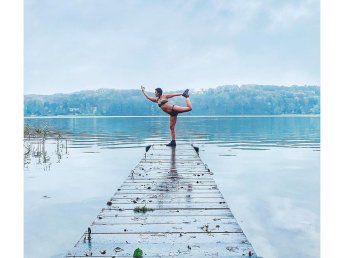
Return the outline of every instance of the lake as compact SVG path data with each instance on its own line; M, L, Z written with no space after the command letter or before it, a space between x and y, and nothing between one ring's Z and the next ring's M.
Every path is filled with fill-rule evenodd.
M202 159L214 173L214 179L232 211L257 254L265 258L306 258L320 257L320 116L251 117L195 117L179 115L176 129L178 143L193 143L200 148L200 155ZM78 118L26 118L24 123L33 126L45 126L61 133L61 138L49 138L43 143L36 139L25 140L24 145L32 150L24 156L24 204L25 234L24 245L26 258L52 258L63 257L74 245L117 189L144 155L145 146L152 144L169 143L169 117L96 117Z

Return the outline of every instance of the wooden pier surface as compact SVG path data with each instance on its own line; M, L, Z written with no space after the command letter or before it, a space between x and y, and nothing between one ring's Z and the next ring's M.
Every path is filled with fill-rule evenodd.
M128 177L111 198L91 225L72 249L68 252L67 257L133 257L134 250L138 248L143 251L143 257L251 257L257 257L252 247L232 213L217 186L208 167L203 163L195 149L192 145L179 145L173 148L162 145L152 145L138 165L131 172ZM135 207L151 209L145 212L134 212Z

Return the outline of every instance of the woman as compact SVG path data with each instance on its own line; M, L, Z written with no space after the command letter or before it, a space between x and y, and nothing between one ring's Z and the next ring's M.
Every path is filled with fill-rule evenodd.
M147 95L145 91L145 87L141 86L142 91L146 98L153 102L159 103L158 104L158 105L162 110L170 115L170 125L171 137L172 139L170 143L165 146L169 146L173 147L177 145L176 144L175 128L177 117L179 113L188 112L192 110L192 105L189 96L188 89L187 89L182 93L170 94L162 95L162 89L160 88L156 88L155 90L155 94L156 98L151 97ZM182 96L186 98L186 107L185 107L174 105L168 102L168 99L177 96Z

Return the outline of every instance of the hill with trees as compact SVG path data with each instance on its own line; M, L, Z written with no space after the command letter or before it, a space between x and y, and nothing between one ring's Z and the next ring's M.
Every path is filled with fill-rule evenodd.
M293 114L320 114L320 86L288 86L260 85L227 85L209 89L194 91L190 91L190 97L193 104L193 110L185 115L270 115ZM140 90L128 90L101 89L97 90L82 91L68 94L40 95L25 95L24 100L24 116L46 116L69 115L137 115L162 115L164 114L156 104L146 99ZM180 105L185 105L185 101L183 97L176 97L169 100L175 104ZM155 96L150 91L149 96ZM182 90L174 92L184 92Z

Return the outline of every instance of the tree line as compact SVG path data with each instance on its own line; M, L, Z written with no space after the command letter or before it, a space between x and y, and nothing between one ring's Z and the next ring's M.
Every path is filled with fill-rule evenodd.
M293 114L320 114L320 86L288 86L260 85L226 85L208 89L195 91L191 91L190 98L193 104L193 110L185 115L270 115ZM30 116L84 115L162 115L164 114L156 104L146 99L140 90L128 90L101 89L97 90L83 91L67 94L39 95L24 95L24 116ZM168 100L178 105L185 105L185 101L183 97L176 97ZM149 96L154 96L153 92L148 92ZM173 92L184 92L182 90Z

